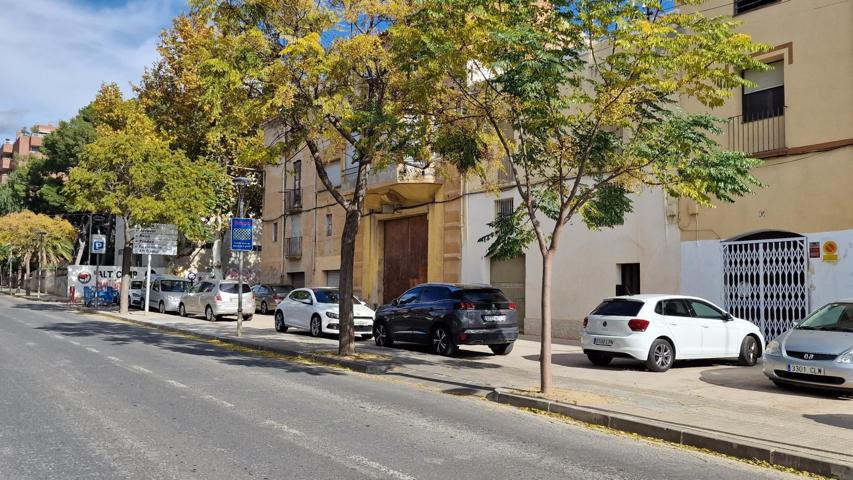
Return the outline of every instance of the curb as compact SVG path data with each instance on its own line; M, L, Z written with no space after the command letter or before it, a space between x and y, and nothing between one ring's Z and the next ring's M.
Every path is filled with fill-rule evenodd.
M486 396L492 402L557 414L587 423L606 427L621 431L658 439L673 443L709 450L742 459L763 461L775 465L832 478L853 479L853 464L843 463L838 460L811 455L772 446L752 443L740 438L696 429L691 429L624 414L566 404L512 393L505 389L498 388Z
M187 335L208 340L214 340L224 343L254 350L304 358L316 363L324 365L349 369L361 373L377 375L386 373L391 370L392 366L387 364L334 358L310 352L306 352L288 348L261 344L248 340L198 332L159 324L142 320L127 318L112 312L94 311L93 313L141 326L147 327L166 332Z

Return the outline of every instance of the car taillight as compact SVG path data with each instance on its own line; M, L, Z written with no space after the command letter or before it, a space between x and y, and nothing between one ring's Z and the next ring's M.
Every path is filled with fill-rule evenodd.
M274 301L278 302L282 300L283 298L282 296L278 295L274 295L273 298Z
M648 320L640 319L632 319L628 321L628 326L632 331L639 332L644 332L648 327L650 323Z
M215 300L219 302L220 301L222 301L222 298L220 293L217 293L215 297Z
M588 325L588 317L585 317L583 320L583 328L586 328Z
M508 305L508 309L511 310L516 310L517 307L515 303L509 303Z
M462 301L464 302L459 302L457 305L457 309L462 310L471 310L476 309L476 307L473 303Z

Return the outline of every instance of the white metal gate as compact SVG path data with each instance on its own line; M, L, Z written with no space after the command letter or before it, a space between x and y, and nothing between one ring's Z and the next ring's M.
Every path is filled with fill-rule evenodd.
M723 299L725 308L734 316L752 321L761 328L768 341L784 332L806 316L809 310L809 301L807 275L808 261L807 238L791 238L722 242L723 268Z

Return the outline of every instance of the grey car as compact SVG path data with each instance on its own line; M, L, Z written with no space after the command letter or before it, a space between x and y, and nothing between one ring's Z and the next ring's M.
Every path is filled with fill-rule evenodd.
M238 315L238 309L239 291L238 282L230 280L206 280L196 285L187 293L183 295L178 306L179 314L183 316L195 314L203 314L206 320L211 321L219 320L225 315ZM242 296L243 316L244 320L251 320L254 312L254 295L248 284L243 283Z
M128 297L128 301L129 307L134 308L142 308L143 304L143 298L145 294L145 282L138 280L132 280L129 289Z
M763 369L766 376L779 386L795 385L816 388L842 389L848 391L853 391L853 300L843 300L825 305L810 315L796 326L770 342L766 349Z
M294 289L292 285L274 284L258 284L251 288L255 296L255 308L262 314L267 314L275 310L276 306Z
M191 286L190 282L180 277L167 275L163 275L152 279L149 303L149 308L157 311L160 313L171 313L178 312L181 297L188 292Z

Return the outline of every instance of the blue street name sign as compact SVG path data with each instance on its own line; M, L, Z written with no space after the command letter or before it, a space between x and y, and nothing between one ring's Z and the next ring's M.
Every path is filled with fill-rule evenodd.
M231 251L251 251L253 246L253 234L252 230L253 226L253 221L249 218L231 218Z

